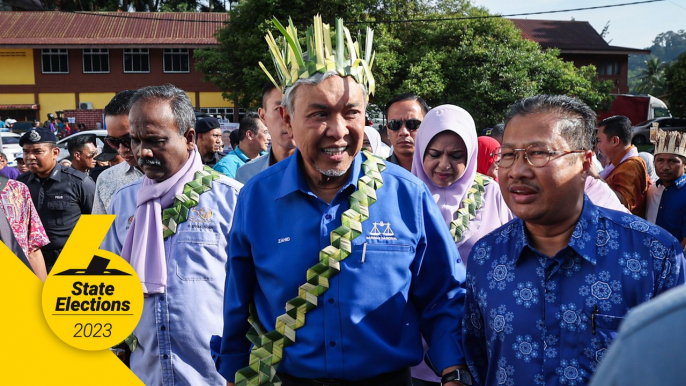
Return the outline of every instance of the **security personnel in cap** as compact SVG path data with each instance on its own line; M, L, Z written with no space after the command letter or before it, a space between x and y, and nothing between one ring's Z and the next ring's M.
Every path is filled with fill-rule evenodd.
M222 157L223 143L221 133L220 122L215 118L211 117L207 117L197 121L195 125L196 139L197 147L203 164L213 167Z
M56 145L56 137L49 128L33 128L21 137L19 143L23 149L24 159L29 171L16 178L28 186L35 206L42 221L49 239L50 243L41 249L45 260L47 271L49 272L67 241L81 214L91 214L95 189L95 182L85 174L77 170L57 164L59 149Z

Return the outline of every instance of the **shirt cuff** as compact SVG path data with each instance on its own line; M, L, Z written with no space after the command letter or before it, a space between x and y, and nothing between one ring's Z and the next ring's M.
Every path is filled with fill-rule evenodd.
M249 353L243 354L221 354L221 347L222 337L213 334L210 341L210 347L212 358L215 363L215 366L218 372L229 382L235 382L235 375L237 371L246 366L249 362Z
M464 365L465 361L463 351L460 342L451 337L451 338L442 340L438 345L430 348L427 354L430 360L429 363L438 376L441 376L441 372L448 367L455 366Z

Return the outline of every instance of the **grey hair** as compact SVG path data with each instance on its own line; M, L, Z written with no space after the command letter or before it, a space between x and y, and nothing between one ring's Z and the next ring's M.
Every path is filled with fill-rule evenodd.
M328 78L334 76L340 76L339 72L332 71L328 71L324 73L318 72L308 78L303 79L299 79L291 86L286 89L282 103L282 104L289 112L292 116L294 113L295 90L301 85L317 85L319 84ZM357 83L362 89L364 95L365 107L366 107L368 91L364 85Z
M148 86L140 89L135 93L131 99L131 107L140 100L165 100L169 101L180 135L183 136L189 128L195 128L196 118L192 104L186 92L171 84L167 84L159 86Z
M582 149L589 150L592 148L597 119L594 111L584 103L578 99L563 95L538 95L536 96L524 98L511 105L506 117L505 126L507 131L507 125L512 118L516 116L545 112L555 114L560 120L559 126L560 134L567 142L572 149Z

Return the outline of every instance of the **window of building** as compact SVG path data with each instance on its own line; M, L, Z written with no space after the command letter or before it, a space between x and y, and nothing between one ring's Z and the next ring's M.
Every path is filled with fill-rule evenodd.
M42 73L47 74L68 74L69 72L68 49L41 49L41 57Z
M109 49L83 49L83 73L110 73L109 53Z
M182 49L178 48L176 49L164 49L163 60L163 68L165 73L190 73L190 55L188 49Z
M150 73L149 49L145 48L133 48L131 49L124 49L123 62L124 73Z
M231 122L233 122L234 114L234 108L215 107L213 108L200 108L200 111L214 117L220 116L224 119L228 119ZM239 111L239 120L243 118L246 113L244 109L240 108Z
M621 74L621 65L619 61L603 61L597 66L599 75L610 76L616 76Z

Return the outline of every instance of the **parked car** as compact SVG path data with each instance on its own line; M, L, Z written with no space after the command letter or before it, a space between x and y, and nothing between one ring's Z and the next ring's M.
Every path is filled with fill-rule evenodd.
M650 135L650 130L653 122L658 122L660 130L674 130L682 132L686 132L686 119L671 117L661 117L642 122L632 127L632 144L637 145L644 145L649 143Z
M9 132L1 132L2 142L2 151L6 156L8 160L8 166L13 167L17 167L16 160L16 156L22 155L23 150L19 145L19 140L21 135L15 133Z
M67 147L68 141L72 138L83 135L96 135L96 146L100 152L104 144L104 139L107 135L107 131L102 129L100 130L89 130L80 132L73 134L66 138L62 139L57 142L57 147L61 150L58 156L57 163L64 159L72 160L68 151Z
M376 105L370 104L367 108L366 114L367 118L372 121L371 126L379 130L382 128L385 123L385 118L382 110Z
M11 130L12 133L16 133L20 135L30 130L33 126L33 122L29 121L18 121L13 124L13 126Z

